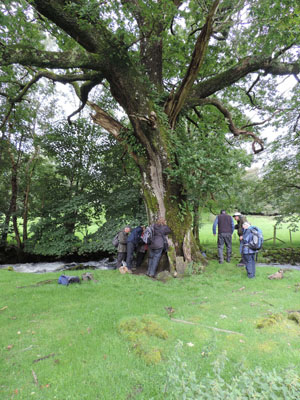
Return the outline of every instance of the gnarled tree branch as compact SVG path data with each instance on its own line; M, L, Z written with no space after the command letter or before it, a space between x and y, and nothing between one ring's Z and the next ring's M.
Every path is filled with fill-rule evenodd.
M238 128L234 124L232 116L228 109L226 109L222 103L219 100L211 98L206 98L208 99L203 99L201 102L202 105L212 105L216 107L224 116L228 123L229 130L233 133L234 136L239 136L243 135L245 136L249 136L253 138L252 148L254 153L256 154L264 150L264 144L262 139L261 139L256 135L252 132L250 131ZM256 148L256 146L257 145L260 147Z
M219 0L215 0L201 32L196 42L191 61L185 76L180 86L175 94L170 96L167 101L165 107L165 111L169 118L169 122L172 129L175 127L177 117L182 108L195 80L197 76L204 59L209 40L211 36L213 27L213 19L216 12L219 4Z

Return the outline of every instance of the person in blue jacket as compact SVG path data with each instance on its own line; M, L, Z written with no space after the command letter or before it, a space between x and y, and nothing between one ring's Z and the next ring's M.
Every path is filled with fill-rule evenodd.
M255 278L256 269L255 262L255 256L257 252L257 250L252 250L248 245L252 239L251 224L247 221L243 223L243 235L241 236L240 237L242 248L243 259L245 262L246 269L248 278Z
M138 226L131 231L127 239L127 253L126 262L129 274L130 273L132 273L132 264L134 252L137 248L138 246L141 242L141 236L143 231L143 227L142 226Z

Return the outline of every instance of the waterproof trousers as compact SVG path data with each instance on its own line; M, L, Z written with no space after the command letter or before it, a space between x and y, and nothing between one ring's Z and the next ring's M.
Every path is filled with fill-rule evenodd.
M218 247L218 253L219 261L221 264L224 260L223 251L224 245L225 243L226 249L226 261L229 262L230 262L232 251L232 234L228 233L219 233L218 236L218 243L217 241Z
M255 264L255 254L257 253L251 253L247 254L243 254L243 260L245 261L247 273L248 278L254 278L255 276L256 269Z
M149 256L148 264L148 268L147 275L151 276L149 277L154 277L160 260L162 254L163 248L158 248L160 249L150 249Z

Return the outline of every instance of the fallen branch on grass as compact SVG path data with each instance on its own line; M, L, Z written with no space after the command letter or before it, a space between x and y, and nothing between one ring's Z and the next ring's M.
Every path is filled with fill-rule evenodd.
M195 323L188 321L177 319L171 318L172 321L177 322L188 324L199 326L210 329L214 329L213 330L222 332L227 333L236 334L244 336L244 334L238 332L222 329L214 327L202 325L202 324Z
M35 284L25 286L17 287L18 288L23 288L36 287L46 284L57 283L57 279L49 279L51 280L46 280L38 282Z
M55 354L56 353L52 353L48 355L38 359L34 360L33 363L35 363L49 358L54 356Z
M32 370L32 374L34 379L35 384L38 386L39 385L36 373Z

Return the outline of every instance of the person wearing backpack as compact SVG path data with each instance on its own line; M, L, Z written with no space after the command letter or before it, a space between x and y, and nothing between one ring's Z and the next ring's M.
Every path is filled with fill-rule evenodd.
M156 223L152 226L153 228L153 236L149 245L149 250L148 269L146 275L152 278L155 276L158 265L163 251L167 251L167 240L166 235L171 234L171 229L167 225L165 219L159 218Z
M246 221L243 225L243 234L240 238L242 246L242 248L243 260L244 260L248 278L255 278L256 269L255 262L255 256L258 250L252 249L251 247L251 243L253 240L253 234L251 230L252 227L250 223Z
M117 253L118 251L117 258L117 263L116 267L117 269L121 267L122 263L122 261L125 261L127 256L127 240L131 229L130 226L125 226L123 230L118 233L118 242Z

